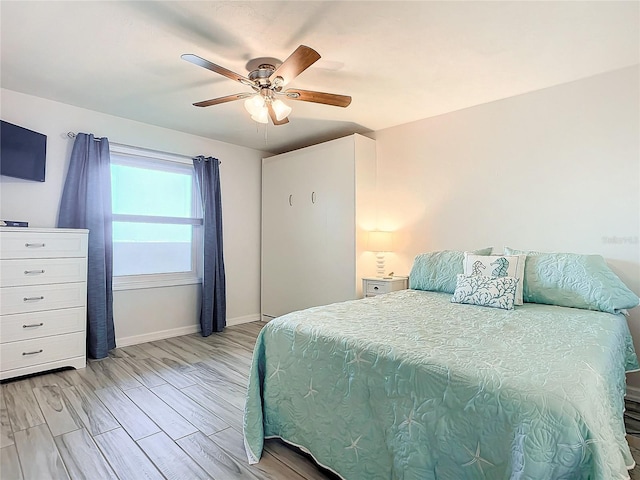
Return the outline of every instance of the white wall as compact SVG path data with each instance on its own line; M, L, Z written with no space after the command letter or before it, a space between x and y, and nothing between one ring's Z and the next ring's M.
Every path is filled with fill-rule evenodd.
M617 274L636 294L640 293L640 123L639 68L633 67L376 132L379 218L378 228L398 231L395 237L396 254L387 254L388 270L408 274L414 256L421 252L444 249L471 249L493 246L500 253L505 246L521 249L602 254ZM640 307L632 309L629 325L640 354L640 311ZM640 387L640 374L631 374L629 383Z
M260 209L262 152L104 114L8 90L2 89L0 93L1 119L48 135L46 181L42 183L25 181L4 176L0 177L0 219L25 220L33 227L55 227L61 194L73 141L66 136L67 131L89 133L107 137L113 142L192 156L200 154L215 156L221 160L221 184L223 208L224 247L227 281L227 309L228 323L260 319ZM114 292L114 310L116 335L120 345L197 330L199 285Z

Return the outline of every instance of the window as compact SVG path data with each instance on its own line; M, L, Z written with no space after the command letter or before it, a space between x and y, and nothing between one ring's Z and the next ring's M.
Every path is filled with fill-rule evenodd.
M113 263L114 287L153 286L193 283L197 281L198 250L201 220L199 212L193 166L189 159L158 152L114 146L111 153L112 206L113 210Z

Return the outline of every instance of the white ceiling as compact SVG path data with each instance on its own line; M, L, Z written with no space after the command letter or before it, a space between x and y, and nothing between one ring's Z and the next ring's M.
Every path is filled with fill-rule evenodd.
M640 63L640 2L572 1L371 2L339 1L310 2L106 1L0 1L1 87L134 120L276 153L356 132L365 133L563 83ZM284 59L300 44L309 45L323 57L289 85L297 88L351 95L354 101L347 109L303 102L288 101L293 110L288 125L264 127L253 122L239 101L203 108L193 107L194 102L251 90L245 86L180 59L182 53L193 53L246 76L246 63L257 56Z

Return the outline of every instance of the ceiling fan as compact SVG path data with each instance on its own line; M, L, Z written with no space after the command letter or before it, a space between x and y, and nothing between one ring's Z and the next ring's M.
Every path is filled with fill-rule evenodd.
M320 58L319 54L311 48L301 44L288 58L277 67L270 63L262 63L254 70L250 71L247 77L240 75L193 54L183 54L181 58L194 64L210 70L252 88L254 92L239 93L194 103L194 106L205 107L237 100L245 99L245 107L250 114L252 119L260 123L268 123L269 117L274 125L282 125L289 122L288 117L292 109L277 97L283 97L291 100L304 101L342 107L347 107L351 102L351 96L341 95L290 88L283 90L285 86Z

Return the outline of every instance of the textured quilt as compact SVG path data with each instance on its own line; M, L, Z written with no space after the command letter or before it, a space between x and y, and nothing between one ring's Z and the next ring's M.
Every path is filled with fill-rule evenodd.
M626 319L622 315L530 303L510 311L450 302L451 294L407 290L371 298L318 307L286 315L268 323L257 338L249 381L244 420L245 447L251 464L261 457L264 438L278 437L307 451L320 463L349 480L398 479L534 479L625 479L634 463L625 439L623 416L626 371L639 369Z

